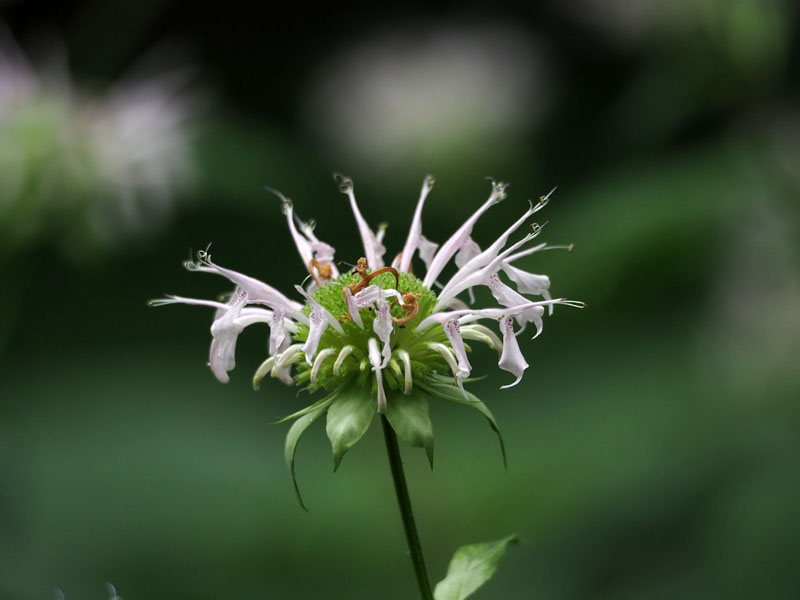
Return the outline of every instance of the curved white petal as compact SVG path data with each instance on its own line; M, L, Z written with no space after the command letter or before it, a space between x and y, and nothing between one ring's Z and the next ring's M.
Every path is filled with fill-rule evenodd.
M368 343L368 350L369 360L376 375L377 383L377 412L384 413L386 409L386 398L383 384L382 371L382 357L378 347L378 341L374 338L369 338Z
M397 269L400 271L409 271L413 255L419 245L422 232L422 228L421 215L425 200L432 189L435 182L434 178L429 175L425 177L406 241L402 251L400 260Z
M320 316L325 320L327 324L333 327L340 334L344 332L338 320L325 308L320 304L305 290L300 285L295 285L295 289L305 298L311 307L317 309Z
M424 236L420 234L418 242L418 248L420 257L423 261L426 267L426 270L429 270L431 262L439 246L440 245L429 240Z
M335 350L331 348L325 348L317 354L312 367L310 377L310 382L315 383L317 379L319 370L320 370L322 364L327 358L335 353Z
M498 183L493 183L492 192L487 200L462 225L441 247L432 260L423 282L425 286L430 288L449 261L466 242L470 235L475 224L482 214L492 206L505 198L506 184Z
M355 349L354 345L345 345L340 351L335 362L333 369L333 373L336 377L339 375L342 365L344 361Z
M489 276L496 273L505 258L512 252L532 239L536 235L531 233L527 235L496 256L496 257L483 267L462 278L457 278L458 273L451 280L439 295L437 303L434 310L438 310L445 306L456 296L460 293L476 285L487 285L486 281ZM472 262L479 259L481 257L476 257ZM463 268L466 270L469 266L469 264Z
M358 302L352 294L349 288L346 286L343 288L348 311L352 321L357 324L359 328L364 329L363 321L360 315Z
M457 268L460 269L466 265L469 261L480 254L481 254L481 250L478 244L470 237L468 237L465 243L461 247L456 254L454 260Z
M444 329L457 360L458 372L456 376L459 386L463 388L463 379L469 376L471 369L471 365L468 359L459 324L456 319L448 320L444 325Z
M376 312L376 316L373 322L373 331L377 334L383 345L382 353L383 361L380 368L385 368L391 356L391 334L394 328L392 319L388 303L384 300L377 303Z
M359 209L354 195L352 182L349 178L341 177L340 182L340 190L348 196L353 213L357 224L364 248L365 256L369 269L376 269L383 266L383 255L385 252L385 248L377 237L372 231L363 217Z
M513 233L537 210L531 205L527 211L516 221L483 252L478 251L462 265L458 265L459 269L447 283L442 291L443 294L448 293L450 289L470 275L494 261L507 242L509 237ZM538 235L542 228L526 237L526 242Z
M404 394L408 395L412 392L413 382L411 368L410 355L406 350L399 350L397 354L403 364L404 376Z
M328 325L322 313L322 307L318 305L312 305L311 312L309 319L309 330L307 339L303 346L302 351L305 353L306 361L311 367L313 359L316 354L321 337Z
M509 317L501 320L501 327L503 334L503 351L498 365L501 369L511 373L517 378L513 383L501 387L502 390L517 385L521 380L524 372L529 366L519 348L516 337L513 330L513 319Z

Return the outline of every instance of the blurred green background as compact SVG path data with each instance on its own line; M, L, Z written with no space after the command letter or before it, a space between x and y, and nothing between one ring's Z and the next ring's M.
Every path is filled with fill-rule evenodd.
M77 1L0 2L0 456L0 598L106 599L105 581L127 600L247 598L414 598L416 592L380 433L375 424L334 476L324 427L312 427L298 448L298 477L310 513L298 507L282 457L286 425L269 424L308 400L273 380L254 393L249 378L265 355L266 334L253 328L242 335L230 384L218 384L206 367L211 313L191 306L147 310L145 300L167 293L210 298L227 289L223 281L183 271L180 261L212 241L215 260L288 291L304 277L277 201L263 187L282 189L345 261L360 256L355 224L330 175L335 169L353 177L362 210L372 226L386 220L389 255L400 250L426 167L438 178L423 217L425 236L441 243L488 194L487 174L513 183L508 197L475 228L475 241L485 246L538 195L560 188L540 218L549 221L543 240L577 245L576 251L539 253L519 266L551 276L553 295L585 300L586 311L557 308L539 339L521 343L531 367L519 387L499 392L509 375L498 372L491 354L476 352L474 374L490 376L471 387L494 411L509 449L509 469L504 473L494 436L480 417L455 405L433 404L437 467L431 473L422 451L404 448L407 473L431 576L440 579L456 546L517 532L525 539L476 598L796 598L800 584L800 202L800 50L794 1L743 0L542 2L525 14L497 4L402 5L380 14L284 6L260 14L248 3Z

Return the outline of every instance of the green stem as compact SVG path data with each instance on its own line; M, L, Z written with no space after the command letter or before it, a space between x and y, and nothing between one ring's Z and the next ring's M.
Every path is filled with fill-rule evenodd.
M384 414L381 418L393 480L410 553L416 576L422 600L433 600L431 588L415 523L401 458L398 441L395 433Z

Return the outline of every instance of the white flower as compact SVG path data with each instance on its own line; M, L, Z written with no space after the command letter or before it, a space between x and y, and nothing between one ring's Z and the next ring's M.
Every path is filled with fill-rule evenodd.
M236 339L246 327L257 322L269 325L268 356L253 376L256 388L267 375L314 390L328 390L328 396L289 417L298 419L287 437L287 459L293 472L294 447L301 433L318 415L328 412L327 430L333 446L335 465L365 431L376 411L385 414L401 439L424 447L432 458L432 436L426 397L434 397L460 402L480 410L497 432L497 426L488 408L464 387L473 370L466 341L484 343L498 352L498 367L516 378L504 388L519 384L528 365L516 339L527 323L534 323L537 337L542 332L544 309L559 304L582 308L583 303L548 296L549 279L512 266L520 258L551 247L541 244L529 246L543 229L534 223L529 232L511 243L510 239L529 217L547 204L550 193L534 204L486 249L482 251L471 235L481 215L506 197L506 184L493 182L489 198L433 253L435 245L422 238L421 209L433 186L433 177L426 177L403 249L393 261L395 266L383 266L382 230L376 236L359 211L351 180L338 176L341 191L347 194L366 255L358 260L353 272L334 276L333 248L314 237L310 227L296 220L291 203L281 196L290 232L310 282L307 287L294 286L302 304L259 280L215 264L206 251L198 253L198 261L185 263L190 270L216 274L228 279L237 290L227 303L171 296L154 304L186 303L216 307L209 364L216 377L224 383L235 364ZM478 286L487 286L498 305L472 308L460 297ZM411 261L418 251L429 268L422 280L411 274ZM455 259L455 273L443 278L451 259ZM444 283L438 297L431 288L439 278ZM479 321L495 322L498 334ZM517 289L500 279L504 271ZM545 300L532 300L525 295L545 296ZM523 327L515 332L515 321Z
M483 252L472 237L473 228L484 213L506 197L507 185L493 181L489 197L428 260L428 269L422 282L409 273L413 254L427 247L422 236L422 208L435 182L429 175L424 181L407 239L395 263L397 267L383 267L384 246L360 214L351 179L337 175L341 190L348 198L366 254L353 274L334 276L333 247L318 240L308 226L295 220L292 203L280 194L292 239L308 274L314 277L311 291L294 286L304 305L261 281L215 264L206 251L198 253L198 261L185 264L191 270L218 274L228 279L238 289L227 304L172 296L156 304L185 303L216 307L210 365L220 381L227 381L227 372L233 369L236 339L248 323L263 322L269 324L270 373L276 376L275 365L285 368L305 362L308 370L299 367L294 379L299 383L309 382L312 388L334 389L369 364L375 375L376 404L381 411L385 408L385 383L392 389L412 390L415 376L424 378L439 365L451 372L459 389L472 372L464 337L492 346L500 353L499 367L515 375L518 384L527 365L517 343L512 321L535 324L537 337L542 331L544 310L558 304L582 307L581 303L549 297L550 278L526 272L511 263L546 247L543 243L523 250L543 229L534 223L531 231L511 244L508 239L536 212L545 206L553 190L529 208ZM468 308L458 296L477 286L488 287L499 306L486 308ZM430 289L454 257L457 269L445 282L438 298ZM497 322L501 339L478 322L489 319ZM392 363L402 375L391 375L382 373ZM501 280L500 273L505 272L517 289ZM544 296L545 300L533 301L525 294ZM335 369L325 369L325 361L335 361ZM460 303L465 308L447 309Z

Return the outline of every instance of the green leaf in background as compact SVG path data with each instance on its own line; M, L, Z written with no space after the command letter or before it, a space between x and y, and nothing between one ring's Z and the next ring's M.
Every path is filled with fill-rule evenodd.
M425 448L431 468L433 468L433 431L426 394L416 388L409 396L398 392L388 396L387 403L386 416L397 435L403 442L411 446Z
M501 450L504 468L507 468L507 457L504 442L495 418L487 406L478 398L473 394L467 391L465 396L461 389L451 383L444 381L438 381L434 379L429 379L424 382L414 383L428 393L441 399L461 403L476 409L484 415L493 431L497 434Z
M362 387L352 386L337 396L328 410L326 430L332 446L334 461L334 471L337 470L345 453L360 440L367 430L377 411L376 401L370 387Z
M304 504L297 484L294 467L294 457L297 444L302 435L308 427L328 410L328 408L335 398L334 394L318 406L295 421L287 434L285 445L285 458L291 475L293 486L299 502L301 506L304 510L308 510Z
M434 600L464 600L491 578L496 571L502 558L510 544L519 542L519 538L515 533L499 540L468 545L458 548L450 562L446 577L435 586Z

